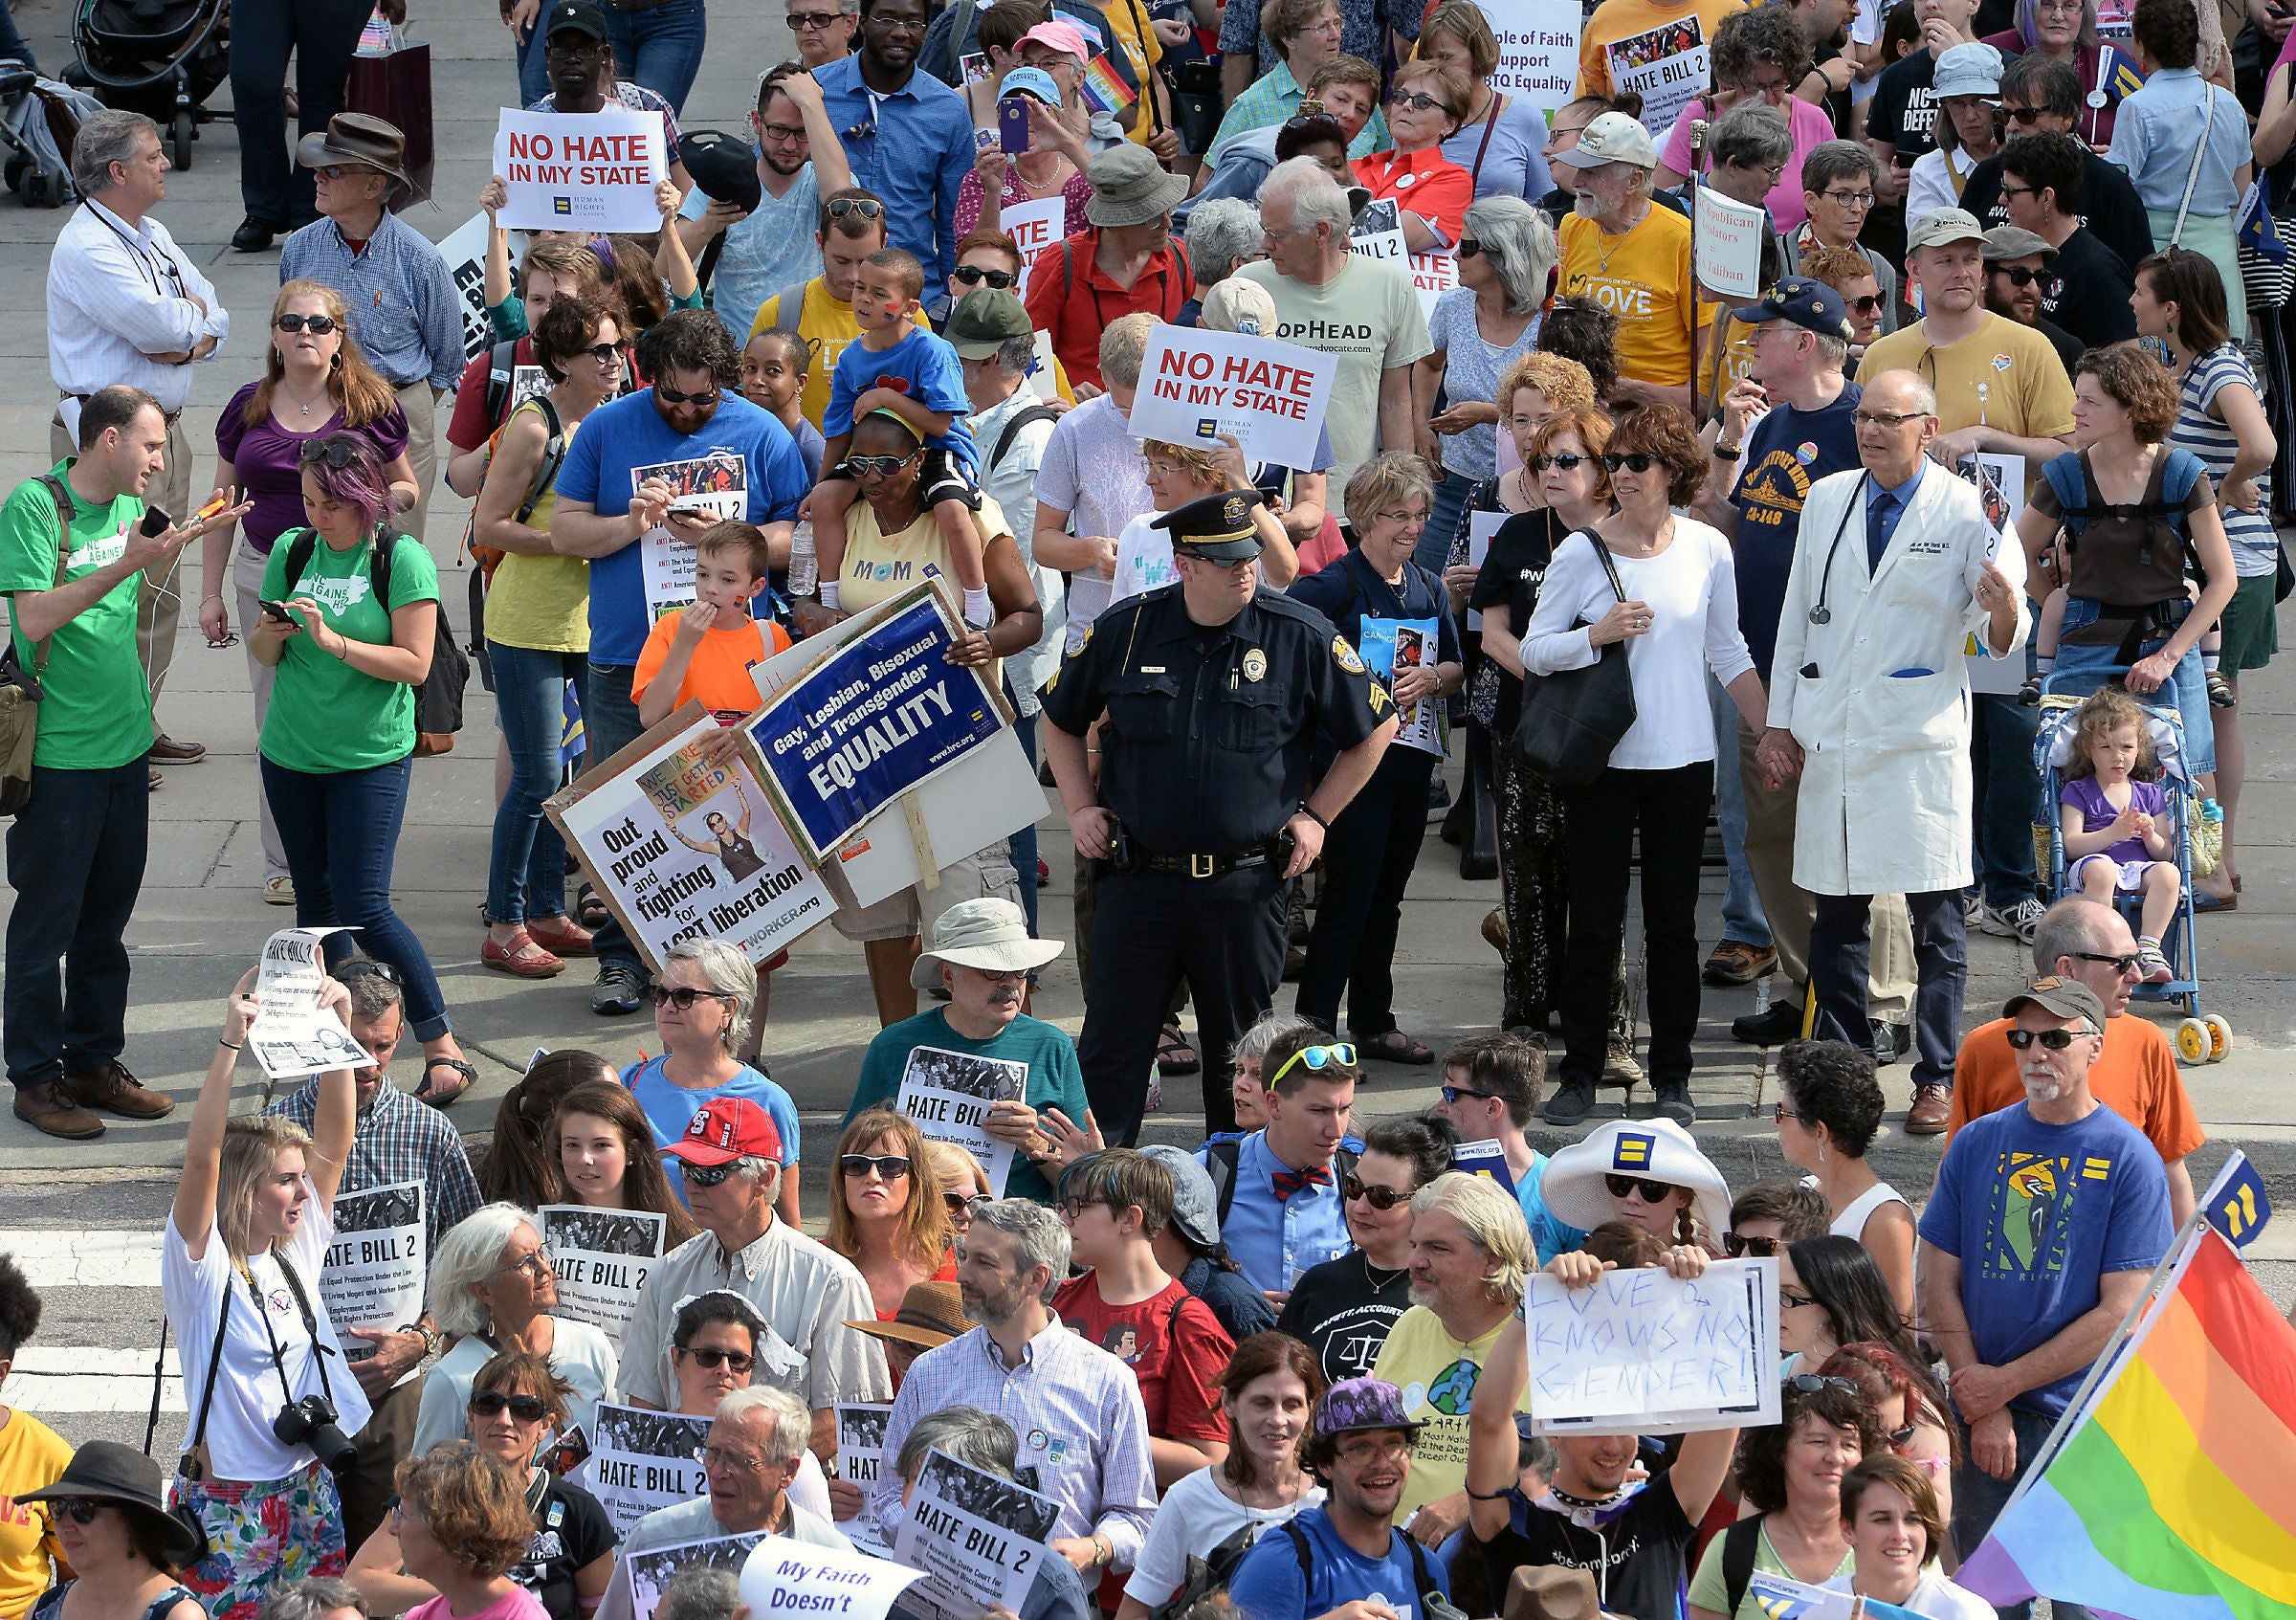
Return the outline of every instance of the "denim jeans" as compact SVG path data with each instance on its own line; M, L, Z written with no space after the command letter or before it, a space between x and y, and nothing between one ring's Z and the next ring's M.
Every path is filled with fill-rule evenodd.
M12 17L12 11L7 0L0 0L0 58L14 59L29 67L37 67L32 49L22 36Z
M622 78L661 94L680 115L703 56L707 29L705 0L674 0L645 11L627 11L608 5L605 12L615 60Z
M516 62L519 79L519 105L522 108L530 105L551 92L544 49L544 26L548 11L547 8L536 17L525 41L517 48Z
M2208 700L2202 658L2197 645L2177 665L2172 679L2151 694L2130 694L2139 701L2156 709L2173 707L2178 712L2183 727L2184 768L2188 775L2212 774L2216 767L2213 714ZM2118 668L2117 648L2071 644L2062 642L2054 671L2060 678L2056 690L2083 697L2100 688ZM2099 615L2095 601L2074 597L2067 602L2063 630L2066 634L2095 622ZM2167 634L2139 643L2139 657L2151 656L2166 646Z
M510 757L513 775L494 821L486 911L489 921L510 923L564 915L563 840L541 808L561 782L564 682L583 678L586 661L582 655L513 647L489 640L488 649L495 678L497 719Z
M1723 938L1769 949L1774 940L1757 895L1751 866L1746 857L1747 810L1741 772L1729 766L1736 747L1739 718L1736 704L1710 674L1708 683L1717 743L1716 811L1727 869Z
M1038 832L1033 821L1010 834L1010 858L1016 874L1023 910L1030 936L1036 936L1039 917L1037 866L1039 854ZM1038 764L1036 737L1042 714L1022 715L1009 677L1004 682L1007 699L1015 704L1015 731L1032 767Z
M582 699L587 752L591 762L604 761L635 741L645 730L631 691L635 666L608 666L587 661ZM646 969L639 953L618 920L610 915L593 936L593 954L602 968L618 965L644 978Z
M100 1071L121 1054L131 968L123 935L140 891L146 856L149 810L148 762L143 755L115 769L56 769L33 766L30 800L9 827L6 841L9 882L18 893L5 937L5 984L0 988L0 1033L9 1079L17 1087L57 1081L64 1074Z
M1975 867L1985 901L1998 910L2038 894L2032 826L2041 809L2041 783L2032 761L2038 712L2020 704L2013 694L1974 694L1972 743L1973 761Z
M1446 566L1455 537L1467 524L1467 500L1477 481L1458 473L1446 471L1436 482L1429 515L1413 558L1439 577Z
M1966 1560L1987 1534L2020 1480L2037 1457L2055 1425L2051 1418L2012 1407L2009 1410L2016 1440L2016 1471L2011 1480L1998 1480L1968 1460L1969 1427L1961 1426L1962 1461L1954 1468L1952 1538L1961 1557ZM2091 1610L2060 1599L2051 1599L2057 1620L2089 1620ZM2031 1600L1996 1610L2005 1620L2027 1620L2032 1611Z
M390 884L411 775L411 757L384 766L333 773L305 773L260 760L261 779L276 813L295 886L298 926L338 926L358 932L329 934L324 943L330 968L357 950L392 966L401 977L408 1026L418 1041L435 1040L452 1028L433 969L421 942L391 907Z
M229 68L239 147L244 213L278 230L316 218L312 175L293 163L285 124L284 82L291 50L297 61L298 128L302 135L326 129L331 118L344 109L347 75L360 35L374 8L368 0L236 0L232 19Z

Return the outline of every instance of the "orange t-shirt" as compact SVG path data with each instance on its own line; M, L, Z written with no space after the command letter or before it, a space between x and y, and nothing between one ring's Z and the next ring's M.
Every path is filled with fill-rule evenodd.
M2128 1014L2107 1019L2102 1051L2087 1076L2094 1098L2143 1132L2167 1164L2185 1158L2206 1140L2181 1080L2169 1039L2154 1024L2140 1016ZM2023 1100L2025 1096L2005 1033L2011 1021L1997 1018L1967 1035L1956 1057L1947 1141L1969 1121Z
M1355 160L1352 166L1358 181L1369 189L1374 199L1394 198L1402 211L1419 215L1447 245L1447 251L1455 251L1464 230L1464 211L1475 200L1470 171L1445 157L1439 147L1430 147L1410 155L1390 149Z
M789 635L779 624L752 619L739 626L708 629L691 656L676 699L680 703L695 699L716 713L744 716L758 709L762 700L748 672L751 666L794 645ZM664 616L654 624L634 670L632 700L640 700L667 660L683 610Z

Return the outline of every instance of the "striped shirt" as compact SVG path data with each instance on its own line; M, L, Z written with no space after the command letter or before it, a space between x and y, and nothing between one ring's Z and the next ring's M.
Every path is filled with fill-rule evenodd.
M920 1355L902 1382L884 1433L883 1455L894 1458L919 1416L952 1406L968 1406L1003 1416L1020 1438L1020 1464L1035 1471L1038 1490L1060 1504L1052 1534L1062 1539L1104 1534L1114 1549L1113 1568L1129 1569L1137 1560L1157 1504L1144 1408L1136 1377L1124 1361L1084 1340L1055 1319L1027 1342L1021 1363L1010 1366L984 1325ZM902 1481L888 1468L868 1505L889 1545L903 1520Z
M386 210L372 238L354 254L335 220L323 217L294 232L281 248L280 282L305 277L336 290L347 308L350 334L371 365L396 389L426 381L436 390L454 388L466 363L462 324L462 303L445 261L434 245L393 213Z
M193 385L191 366L150 360L149 355L189 351L210 335L221 344L231 322L214 288L159 222L148 215L133 228L102 204L88 199L64 224L52 252L46 293L51 376L59 393L85 396L113 384L129 384L150 392L167 413L183 410Z
M2195 358L2181 384L2178 414L2169 441L2173 447L2187 450L2202 461L2219 494L2240 449L2236 435L2216 411L2218 397L2225 387L2238 383L2260 394L2256 378L2239 344L2227 343ZM2236 575L2242 578L2273 574L2277 565L2277 537L2272 524L2269 469L2257 475L2258 511L2246 514L2224 502L2219 506L2233 552Z

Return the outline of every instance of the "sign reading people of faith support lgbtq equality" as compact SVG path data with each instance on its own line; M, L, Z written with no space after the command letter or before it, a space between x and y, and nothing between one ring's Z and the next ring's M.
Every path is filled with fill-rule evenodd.
M1578 0L1477 0L1494 33L1500 50L1499 64L1488 80L1493 90L1527 102L1543 114L1551 125L1553 113L1570 100L1578 70L1578 51L1582 11Z
M1133 436L1209 450L1220 449L1220 433L1238 439L1246 461L1292 467L1313 466L1336 370L1336 358L1282 340L1159 323L1151 332L1129 421Z
M616 106L586 114L500 111L494 151L494 172L504 179L508 198L496 218L505 229L647 233L660 229L661 215L654 203L654 188L667 175L663 127L659 116Z
M1523 1302L1534 1422L1542 1433L1666 1433L1777 1423L1779 1411L1776 1260L1764 1258L1714 1262L1697 1279L1678 1280L1660 1268L1611 1271L1588 1287L1571 1290L1545 1273L1534 1274Z

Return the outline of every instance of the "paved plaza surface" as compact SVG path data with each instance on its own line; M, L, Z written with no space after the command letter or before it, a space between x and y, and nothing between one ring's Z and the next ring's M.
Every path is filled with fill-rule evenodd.
M0 1250L17 1253L47 1299L47 1317L0 1398L20 1402L75 1436L141 1440L161 1319L157 1243L189 1110L229 988L291 912L261 903L253 715L242 651L207 649L190 612L159 712L170 734L209 744L206 761L170 769L155 797L149 870L129 941L136 964L127 1064L147 1083L179 1097L176 1115L145 1125L115 1120L103 1140L73 1145L39 1135L0 1109ZM2287 1101L2296 1039L2296 613L2283 629L2290 655L2243 689L2250 764L2241 826L2245 889L2238 914L2200 920L2204 1006L2230 1018L2237 1043L2228 1060L2185 1075L2212 1141L2193 1162L2201 1187L2235 1143L2265 1166L2283 1208L2296 1211L2296 1114ZM496 749L491 699L473 681L462 737L451 756L418 762L397 868L396 903L429 947L480 1084L451 1111L466 1133L479 1134L535 1047L586 1046L621 1064L658 1048L649 1018L598 1019L587 1012L588 964L537 986L478 968ZM815 1230L826 1207L828 1151L874 1018L858 950L825 927L801 943L774 983L763 1059L797 1101L808 1152L804 1201ZM187 420L198 480L211 477L216 410L258 371L277 255L236 255L225 244L239 221L236 140L229 121L204 126L190 171L172 175L160 217L214 279L234 324L221 357L202 367ZM1499 963L1477 931L1497 884L1460 878L1456 851L1430 834L1411 892L1397 965L1399 1017L1431 1047L1490 1028L1499 1009ZM409 33L432 43L438 198L406 216L435 240L472 215L498 107L516 89L508 47L489 4L426 13L418 2ZM0 195L0 477L10 484L43 468L54 392L46 363L43 290L50 246L64 215ZM1694 1087L1701 1140L1736 1187L1781 1172L1767 1114L1777 1094L1767 1056L1728 1039L1728 1020L1753 1008L1752 990L1706 991ZM788 55L784 26L762 5L714 7L710 45L683 123L738 131L759 73ZM1910 1086L1903 1066L1884 1072L1894 1112L1874 1153L1878 1168L1919 1202L1939 1148L1899 1131ZM2014 943L1972 934L1969 1022L1988 1018L2027 965ZM430 541L453 621L464 627L466 568L454 556L466 506L440 486L431 502ZM1071 851L1055 799L1048 797L1045 932L1072 938ZM1371 1064L1358 1118L1421 1107L1434 1100L1435 1071ZM18 0L15 16L50 73L70 60L67 0ZM1171 1082L1150 1136L1191 1144L1202 1135L1195 1079ZM2296 1293L2296 1213L2264 1237L2263 1278L2284 1302ZM1075 1031L1082 1004L1066 956L1045 973L1036 1012ZM1700 932L1709 944L1720 935L1721 872L1709 869ZM183 1431L182 1391L169 1380L160 1423L163 1445ZM262 1076L242 1065L241 1107L255 1107ZM1616 1092L1605 1091L1597 1120L1616 1114ZM39 900L0 888L0 906ZM1541 1128L1533 1139L1550 1149L1563 1135Z

